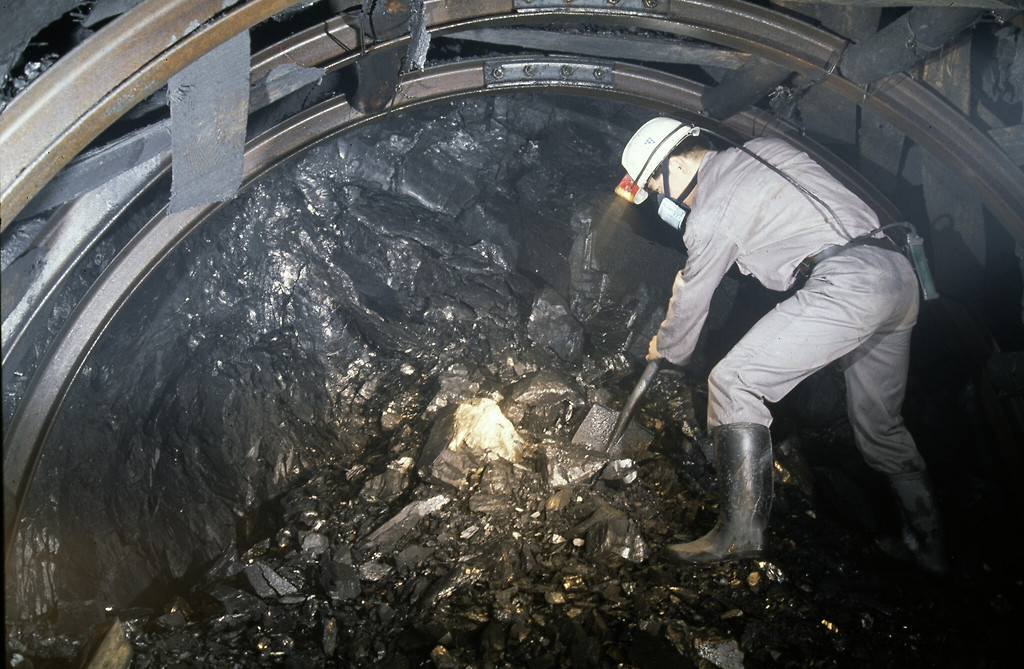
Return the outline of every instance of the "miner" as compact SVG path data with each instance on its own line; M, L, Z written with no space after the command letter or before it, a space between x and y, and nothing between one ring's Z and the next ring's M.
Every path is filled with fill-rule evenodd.
M848 413L858 449L870 467L888 477L903 520L902 539L917 565L938 574L948 570L934 494L924 461L900 415L907 379L911 333L919 311L919 285L914 266L880 226L876 213L807 155L781 139L761 138L715 151L706 130L663 116L646 122L626 144L621 159L627 173L615 191L639 205L652 190L659 198L658 216L681 232L687 252L685 267L676 275L665 318L649 346L648 361L662 358L681 366L690 361L717 285L733 264L772 291L794 291L757 322L709 373L707 426L713 437L720 502L717 524L707 535L690 542L666 547L673 559L687 563L712 563L762 555L772 499L773 461L768 403L779 401L802 380L834 361L840 361L845 379Z

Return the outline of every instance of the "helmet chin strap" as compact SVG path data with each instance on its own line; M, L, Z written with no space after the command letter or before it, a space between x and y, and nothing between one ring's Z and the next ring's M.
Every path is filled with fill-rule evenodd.
M666 157L662 164L663 190L665 196L679 203L683 203L697 185L697 172L695 172L691 179L678 198L672 198L670 193L669 184L669 157ZM688 211L690 209L686 207Z

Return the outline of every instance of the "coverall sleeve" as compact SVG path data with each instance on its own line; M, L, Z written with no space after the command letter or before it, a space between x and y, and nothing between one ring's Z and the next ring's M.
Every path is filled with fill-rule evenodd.
M685 267L675 278L666 316L657 334L657 348L659 353L674 364L685 365L690 359L707 316L712 297L721 280L738 256L738 249L735 243L723 235L716 235L714 240L699 249L688 249L689 255Z

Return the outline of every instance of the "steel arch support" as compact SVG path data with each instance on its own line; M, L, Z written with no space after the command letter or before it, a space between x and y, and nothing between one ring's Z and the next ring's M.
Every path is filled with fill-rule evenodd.
M0 150L5 158L0 164L1 231L59 169L113 122L164 84L173 74L222 43L300 0L248 0L225 12L239 0L146 0L65 56L22 93L0 115Z

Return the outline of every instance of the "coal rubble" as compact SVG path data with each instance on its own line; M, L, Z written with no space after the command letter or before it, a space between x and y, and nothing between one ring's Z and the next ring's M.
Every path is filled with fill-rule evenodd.
M15 560L21 579L8 597L7 642L9 666L284 667L817 667L1000 666L1013 643L1009 631L1021 611L1020 549L1001 546L986 530L1002 521L987 483L967 466L959 475L972 493L946 492L954 574L945 580L927 576L875 549L875 538L894 529L884 493L859 460L841 415L821 406L832 395L813 391L817 406L780 406L775 427L776 486L768 553L764 558L700 568L673 564L660 553L665 544L699 537L716 522L716 493L711 443L703 428L706 368L723 342L739 280L728 277L691 370L663 369L618 449L601 441L641 371L646 344L662 316L681 251L650 242L604 192L616 181L619 142L646 112L573 99L512 96L460 102L373 125L316 148L257 182L188 240L110 329L75 384L30 498ZM943 491L955 490L941 456L935 471Z

